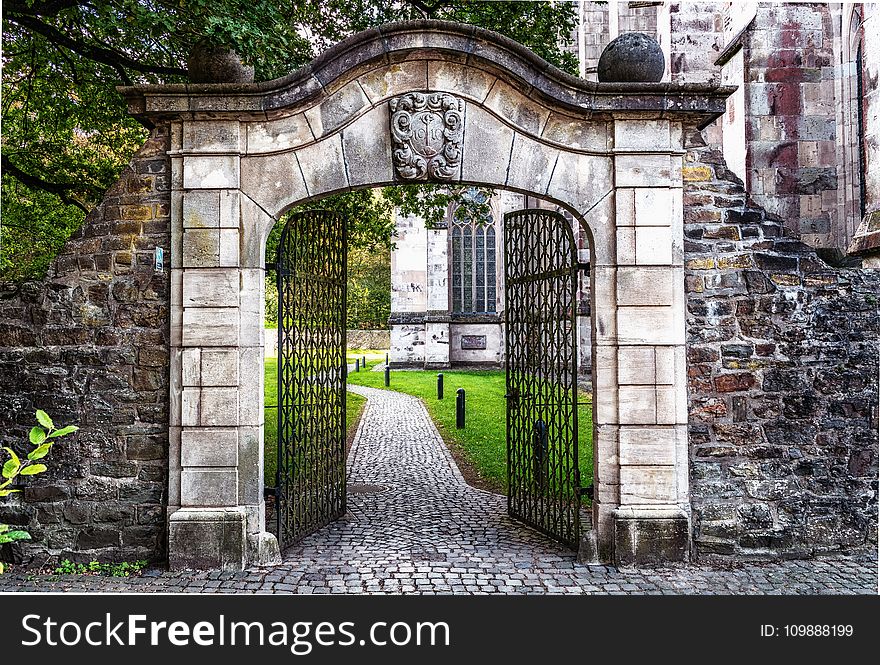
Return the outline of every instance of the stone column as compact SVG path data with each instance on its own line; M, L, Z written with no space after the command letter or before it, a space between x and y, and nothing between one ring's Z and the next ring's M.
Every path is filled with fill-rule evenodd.
M616 372L616 387L609 374L597 376L599 427L616 428L618 487L609 486L600 497L600 540L613 536L614 563L623 565L687 559L690 538L687 478L687 424L683 266L683 239L680 126L668 121L616 120L614 134L615 197L617 236L617 266L598 269L607 272L594 280L613 292L603 294L616 305L612 332L598 341L604 364ZM614 475L606 452L599 473Z
M234 121L188 121L174 126L172 133L172 208L171 435L169 534L169 561L172 568L215 568L238 570L260 559L277 555L277 545L264 530L262 480L256 477L262 470L262 350L263 272L259 266L243 265L240 249L241 197L239 193L239 123Z
M448 230L445 227L427 230L427 310L425 320L425 333L426 339L425 368L442 368L450 366L450 327L448 279L449 275L448 250Z
M413 216L405 216L397 212L395 218L397 235L394 249L391 256L391 312L389 322L391 327L390 338L391 342L389 358L392 367L423 365L425 358L425 325L424 320L427 303L426 257L427 241L424 219Z

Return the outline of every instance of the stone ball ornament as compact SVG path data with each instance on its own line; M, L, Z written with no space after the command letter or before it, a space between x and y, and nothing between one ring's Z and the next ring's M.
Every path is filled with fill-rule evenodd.
M598 82L658 82L662 79L665 69L665 58L659 43L648 35L638 32L627 32L612 40L601 53L597 68Z
M197 44L192 49L187 59L187 69L192 83L253 83L255 74L254 67L244 63L239 55L231 49L214 47L204 44Z

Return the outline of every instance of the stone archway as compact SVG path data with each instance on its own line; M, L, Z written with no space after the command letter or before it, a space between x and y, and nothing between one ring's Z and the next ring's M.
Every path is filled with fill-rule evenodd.
M594 517L599 555L604 560L686 559L690 537L688 476L682 216L682 134L687 128L704 126L722 114L731 88L707 85L589 83L556 70L523 47L493 33L469 26L422 21L386 26L353 36L286 78L252 85L166 85L122 89L135 116L170 124L172 177L170 462L169 469L169 559L172 567L240 568L278 556L274 537L265 531L262 486L262 329L264 248L266 236L278 217L292 206L338 192L418 180L486 185L533 194L568 209L579 219L590 237L593 337L595 478ZM392 115L411 102L411 93L433 93L460 116L446 123L445 163L417 166Z

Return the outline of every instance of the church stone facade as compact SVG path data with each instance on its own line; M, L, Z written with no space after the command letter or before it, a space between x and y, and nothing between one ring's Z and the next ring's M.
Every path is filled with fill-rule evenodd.
M832 264L875 263L880 241L880 55L880 6L874 3L667 2L578 2L579 24L567 47L578 56L580 77L594 81L600 53L611 40L627 31L643 32L658 40L666 59L665 81L685 83L711 80L738 86L722 119L702 131L707 145L720 148L729 172L743 183L751 201L785 221L785 226ZM443 228L425 229L423 219L398 218L396 246L392 256L391 366L438 368L459 365L504 365L503 213L525 207L542 207L542 200L500 190L492 200L493 218L473 225L475 230L494 229L494 274L485 275L493 284L494 301L455 299L456 289L477 288L478 275L468 273L469 265L453 258L454 210ZM585 275L578 290L581 369L590 367L589 295ZM589 247L574 228L586 262ZM473 241L473 269L480 252ZM695 171L686 176L698 183L701 174Z
M396 246L392 253L391 336L391 366L437 368L460 366L473 367L498 367L504 363L504 290L503 217L505 213L526 207L557 208L537 199L498 189L488 204L492 213L478 220L449 211L444 222L428 230L422 218L398 215ZM579 276L578 309L578 348L582 368L590 367L590 320L588 274L584 272ZM588 244L575 223L575 239L581 249L579 258L586 264L589 257ZM484 195L478 189L464 195Z

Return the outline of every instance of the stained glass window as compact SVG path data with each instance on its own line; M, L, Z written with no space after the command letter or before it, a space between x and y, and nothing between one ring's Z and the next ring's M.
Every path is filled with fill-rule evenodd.
M451 214L450 225L450 260L452 307L453 313L472 314L496 313L496 246L494 221L491 214L475 215L461 206ZM488 198L484 191L473 188L464 195L477 204L485 204Z

